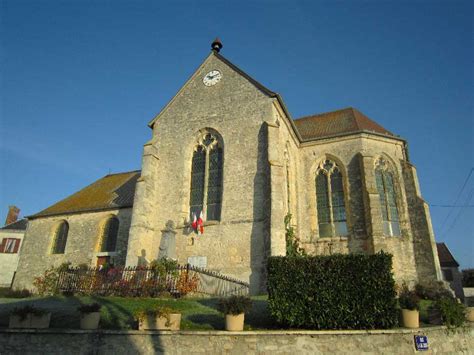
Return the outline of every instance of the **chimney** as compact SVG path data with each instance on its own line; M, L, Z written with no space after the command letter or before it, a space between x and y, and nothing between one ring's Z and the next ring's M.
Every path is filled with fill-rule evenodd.
M16 206L9 206L9 209L5 223L5 225L7 225L15 222L19 219L18 218L20 211Z

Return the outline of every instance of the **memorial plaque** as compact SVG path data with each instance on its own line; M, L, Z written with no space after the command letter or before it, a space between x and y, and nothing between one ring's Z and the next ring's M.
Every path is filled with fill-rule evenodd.
M205 256L190 256L192 257L188 257L188 264L190 264L192 266L202 268L207 268L207 257Z

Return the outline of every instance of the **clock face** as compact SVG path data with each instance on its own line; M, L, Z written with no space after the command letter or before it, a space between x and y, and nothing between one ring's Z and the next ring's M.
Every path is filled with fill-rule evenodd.
M222 74L217 70L212 70L204 76L203 81L204 85L209 86L215 85L216 84L221 80L222 76Z

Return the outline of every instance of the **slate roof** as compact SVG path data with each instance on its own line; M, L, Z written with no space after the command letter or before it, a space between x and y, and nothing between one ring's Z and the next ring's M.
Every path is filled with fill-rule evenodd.
M436 243L438 254L439 259L441 267L459 267L459 265L453 256L445 243Z
M88 186L68 197L34 215L27 217L31 219L41 217L65 214L103 210L119 208L132 207L134 198L136 183L140 175L140 171L127 172L107 175Z
M15 222L9 224L1 228L0 229L1 230L26 230L27 224L27 219L22 219Z
M295 125L303 140L310 140L346 134L362 132L370 132L398 138L398 137L357 110L351 107L344 109L305 117L294 120Z

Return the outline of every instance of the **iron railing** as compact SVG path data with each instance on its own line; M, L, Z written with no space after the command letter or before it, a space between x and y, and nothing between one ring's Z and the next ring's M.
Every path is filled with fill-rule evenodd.
M59 291L66 294L77 294L111 296L144 297L157 297L167 292L176 297L182 296L189 293L202 294L213 296L248 295L249 291L249 284L234 278L212 271L188 265L190 264L165 271L150 267L142 267L136 266L132 267L94 268L70 268L60 272L57 286Z

